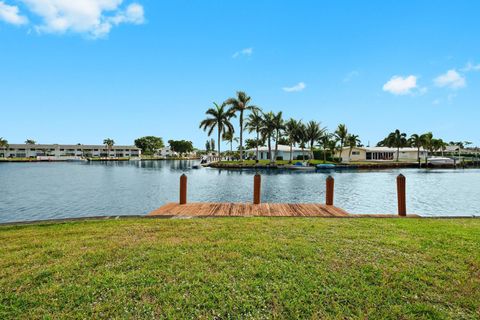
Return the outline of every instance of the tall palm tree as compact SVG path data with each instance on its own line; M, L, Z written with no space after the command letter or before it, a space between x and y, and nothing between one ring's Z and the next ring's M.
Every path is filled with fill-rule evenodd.
M399 149L406 146L407 144L406 133L402 133L399 129L396 129L396 130L388 135L385 141L385 144L389 147L393 147L397 148L396 158L396 162L400 161L399 160Z
M107 150L107 157L110 157L110 152L112 148L115 143L113 139L107 138L103 140L103 144L106 146Z
M273 123L275 130L275 149L273 162L275 162L277 158L278 152L278 146L279 140L281 137L281 132L284 128L284 121L282 117L282 113L281 111L276 114L275 115L273 119Z
M293 157L293 145L296 143L298 130L300 122L291 118L285 123L284 128L284 132L287 138L290 148L290 156L289 163L292 163Z
M421 163L420 154L420 150L423 145L423 140L421 136L421 135L416 134L412 134L408 140L409 145L412 147L417 148L417 160L420 168Z
M350 161L353 148L357 147L361 142L358 135L353 134L349 134L346 139L346 142L349 147L349 161Z
M212 134L215 128L217 128L218 146L218 154L220 157L221 145L221 137L223 132L234 131L234 127L230 121L231 117L235 117L235 115L227 110L226 109L224 104L220 105L214 102L214 107L207 110L206 113L209 117L201 121L199 128L209 132L207 132L208 136Z
M267 141L268 151L268 158L272 163L271 140L275 133L276 128L275 119L275 115L272 111L267 113L263 113L263 117L261 130L260 131L262 135L262 140Z
M348 134L348 130L345 124L339 124L335 132L335 135L340 142L340 152L344 152L343 151L344 144Z
M5 157L7 152L6 152L9 145L7 140L2 137L0 137L0 149L5 149L5 153L3 153L3 157Z
M314 121L310 121L306 126L306 137L308 140L310 148L311 158L312 159L314 159L314 154L313 152L315 143L320 140L323 135L323 134L325 130L326 129L321 127L319 122Z
M258 109L259 108L250 104L252 98L242 91L238 91L236 94L236 97L230 98L225 101L224 104L230 106L229 112L234 113L239 113L239 119L240 141L239 149L240 155L240 161L243 161L243 131L244 127L243 122L244 118L244 112Z
M262 127L263 123L262 113L258 109L254 109L249 115L246 124L246 129L247 129L249 133L254 132L256 133L256 161L258 164L259 158L258 159L259 152L258 150L260 138L260 131Z

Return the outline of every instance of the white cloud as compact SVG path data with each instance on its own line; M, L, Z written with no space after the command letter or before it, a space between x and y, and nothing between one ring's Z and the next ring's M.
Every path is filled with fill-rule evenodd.
M412 94L414 89L418 88L417 85L417 76L411 75L406 77L398 76L394 76L387 82L383 86L383 91L389 92L395 95L403 95ZM419 93L426 93L426 88L421 88Z
M465 67L460 70L464 72L476 71L480 71L480 64L476 64L476 65L471 62L468 62L465 66Z
M40 19L39 23L35 25L35 30L40 33L54 33L61 34L69 32L84 34L92 38L100 38L106 36L113 27L123 23L140 24L144 22L144 11L142 6L137 3L132 3L125 7L122 6L123 0L23 0L19 0L31 13Z
M237 58L241 56L251 56L253 53L253 48L247 48L243 49L234 53L232 56L232 58Z
M343 82L349 82L354 79L354 78L359 76L361 74L357 71L355 70L350 72L344 77Z
M28 23L28 19L24 16L20 15L19 10L20 9L16 6L9 5L2 1L0 1L0 20L2 20L8 23L16 25L22 25Z
M286 92L298 92L302 91L306 88L306 84L303 82L299 82L299 83L291 87L287 87L281 88Z
M439 87L446 87L455 88L453 89L464 87L466 86L466 82L465 78L461 75L456 71L456 70L452 69L441 75L435 78L434 81L435 85Z
M441 103L441 100L440 99L436 99L432 101L432 103L433 105L437 105Z

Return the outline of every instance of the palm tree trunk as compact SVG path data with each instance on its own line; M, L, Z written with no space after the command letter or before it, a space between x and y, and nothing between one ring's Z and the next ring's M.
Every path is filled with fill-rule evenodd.
M257 128L256 133L257 140L256 143L256 163L260 162L259 161L258 157L259 155L259 145L258 147L259 141L259 132Z
M240 120L239 118L240 124L240 144L239 148L240 152L240 160L242 163L243 159L243 110L241 110L240 113Z
M396 162L400 161L399 160L399 147L397 147Z
M270 161L270 162L272 161L271 148L271 137L269 134L268 139L268 158Z
M278 145L279 131L277 130L276 134L275 145L275 149L273 162L275 162L277 158L278 149Z
M218 146L218 156L220 162L221 160L220 152L221 150L221 139L220 141L221 137L221 131L222 131L219 127L218 132L218 142L217 140Z
M419 167L420 169L421 165L420 152L420 147L417 147L417 159Z
M324 157L323 163L326 163L326 150L324 146L323 153L323 159Z
M290 157L289 161L290 165L292 163L293 155L293 144L294 143L290 142Z

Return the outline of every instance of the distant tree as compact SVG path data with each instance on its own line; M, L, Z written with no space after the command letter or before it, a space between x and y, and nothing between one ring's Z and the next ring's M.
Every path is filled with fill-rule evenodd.
M206 112L207 118L200 122L200 126L204 131L208 131L208 137L212 134L215 128L217 128L218 141L218 154L220 155L222 133L228 131L234 131L233 125L230 121L231 118L235 116L233 113L225 109L225 105L219 105L214 102L214 108L209 108Z
M210 140L210 147L211 151L215 151L215 141L212 137Z
M107 150L107 157L110 157L110 152L115 143L115 141L113 139L107 138L103 140L103 144L106 146Z
M428 161L428 152L431 151L431 150L433 146L433 136L432 132L428 132L426 133L421 135L420 137L423 148L427 151L425 154L425 165Z
M7 140L2 137L0 137L0 149L7 149L9 145ZM4 154L3 152L3 157L7 156L6 155L6 151Z
M309 141L308 136L306 131L307 129L306 125L301 122L300 122L298 126L298 129L296 135L296 139L299 144L299 145L302 150L302 159L305 160L305 153L304 149L305 149Z
M343 152L343 149L346 138L348 134L348 130L345 124L339 124L335 132L335 135L340 142L340 152Z
M332 160L335 156L334 154L336 146L336 142L334 134L329 133L325 131L321 138L320 137L320 142L322 146L323 150L323 162L326 163L327 151L327 150L331 151L330 149L333 142L333 150L331 156Z
M258 109L256 106L250 105L251 99L252 98L242 91L238 91L236 94L236 97L228 98L224 103L224 105L230 106L229 113L239 113L239 126L240 142L239 147L240 157L240 161L243 161L243 132L244 126L243 122L244 118L244 112L248 111L252 111Z
M245 145L246 149L255 149L264 145L263 141L260 140L262 139L246 139L245 141Z
M140 138L139 138L134 141L135 146L141 149L143 154L147 155L151 155L155 154L156 151L164 147L164 143L162 138L161 137L151 136L145 136Z
M423 146L423 140L421 136L421 135L416 134L412 134L408 140L408 144L412 147L416 148L417 150L417 160L420 167L421 162L420 155L420 150Z
M190 141L182 140L169 140L168 142L172 151L174 151L182 155L183 154L191 152L194 150L193 145L194 144Z
M349 160L351 159L351 155L354 148L358 146L361 142L358 135L353 134L349 134L346 139L346 142L349 148Z
M310 149L311 157L311 159L315 158L313 154L314 146L320 139L323 135L325 128L322 128L319 122L314 121L310 121L306 126L306 133Z
M272 155L271 156L272 150L272 144L271 146L272 138L275 133L275 125L276 127L275 119L275 115L272 111L267 113L263 113L262 120L262 125L260 131L262 136L262 140L266 141L267 142L268 152L268 159L272 162L273 162Z
M406 133L402 133L399 129L396 129L395 131L391 133L384 139L377 144L377 146L386 146L391 148L395 148L397 149L396 158L397 163L399 160L399 149L407 146L408 142L406 138Z
M292 163L293 157L293 146L296 144L298 135L298 130L301 123L301 122L296 120L292 118L291 118L285 123L284 128L285 138L287 143L285 144L290 146L290 154L289 163Z
M238 138L234 137L234 132L228 131L227 131L222 134L222 139L230 144L230 152L233 152L233 143L234 141L238 143Z
M258 153L259 142L261 141L260 136L260 132L263 124L263 120L261 110L260 112L258 108L253 110L252 111L251 113L248 117L246 124L246 129L247 129L249 133L255 132L256 134L256 141L255 145L256 151L256 162L258 163L259 159L258 158L259 151Z
M211 148L209 139L208 141L207 139L205 146L207 153L210 152Z
M282 117L282 113L281 111L276 114L275 115L273 119L273 123L275 131L275 138L274 136L275 142L275 146L274 157L273 161L275 162L277 158L278 154L278 150L279 140L281 137L281 132L283 131L284 127L284 121Z
M36 143L36 141L32 139L27 139L25 142L25 144L35 145Z

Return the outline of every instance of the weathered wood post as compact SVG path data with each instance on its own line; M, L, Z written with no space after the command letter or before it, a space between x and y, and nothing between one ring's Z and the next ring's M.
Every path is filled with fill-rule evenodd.
M261 200L261 175L257 173L254 177L254 196L253 203L256 204L260 204Z
M333 205L334 195L334 179L332 176L328 176L326 180L326 205Z
M407 215L406 210L406 179L404 175L400 174L397 177L397 188L398 208L398 215L401 216L405 216Z
M182 204L186 204L187 202L187 176L184 174L182 174L180 178L180 199L179 203Z

